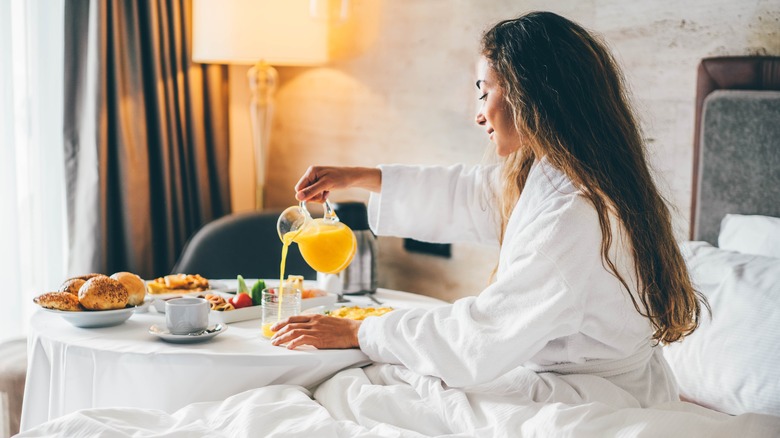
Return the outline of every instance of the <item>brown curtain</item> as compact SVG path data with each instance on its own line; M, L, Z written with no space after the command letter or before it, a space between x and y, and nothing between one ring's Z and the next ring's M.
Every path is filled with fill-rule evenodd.
M66 0L65 51L65 138L71 273L131 271L148 278L169 273L187 239L204 224L229 212L228 147L228 79L226 67L193 64L191 60L191 0Z

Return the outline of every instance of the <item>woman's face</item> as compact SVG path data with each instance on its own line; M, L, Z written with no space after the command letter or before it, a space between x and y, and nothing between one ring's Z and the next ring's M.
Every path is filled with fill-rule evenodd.
M495 70L489 66L487 60L483 57L480 61L478 67L478 78L477 85L482 103L476 118L476 123L485 127L491 141L497 145L498 156L505 157L519 149L521 144L519 133L515 126L511 110L498 83Z

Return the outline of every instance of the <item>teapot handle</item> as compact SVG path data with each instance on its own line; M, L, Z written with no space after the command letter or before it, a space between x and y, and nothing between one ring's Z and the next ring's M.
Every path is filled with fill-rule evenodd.
M323 204L324 211L323 217L327 222L336 223L340 221L334 210L333 207L328 199L326 199ZM306 201L300 201L299 204L300 208L308 212L306 208Z

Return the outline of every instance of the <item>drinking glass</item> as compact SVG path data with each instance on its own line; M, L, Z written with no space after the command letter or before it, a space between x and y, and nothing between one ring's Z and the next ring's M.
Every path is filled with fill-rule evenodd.
M285 286L278 288L270 288L264 289L261 293L262 327L263 336L270 339L275 333L269 328L278 322L301 312L301 305L302 295L301 290L290 286Z

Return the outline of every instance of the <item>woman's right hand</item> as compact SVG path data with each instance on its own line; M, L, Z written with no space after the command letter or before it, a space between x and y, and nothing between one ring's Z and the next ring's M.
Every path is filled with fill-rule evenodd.
M358 187L374 192L379 192L381 188L381 172L378 168L360 167L346 167L310 166L295 186L297 200L304 201L324 202L331 190Z

